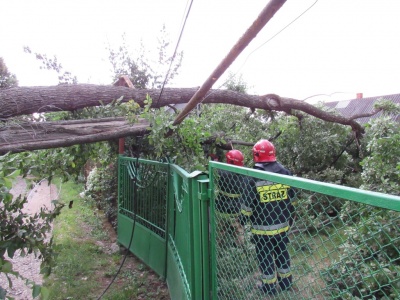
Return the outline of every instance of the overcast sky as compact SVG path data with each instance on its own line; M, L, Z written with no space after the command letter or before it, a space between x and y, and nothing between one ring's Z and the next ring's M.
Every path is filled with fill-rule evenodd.
M363 93L365 97L400 93L398 74L400 67L400 17L400 0L288 0L231 67L229 72L242 74L244 79L252 88L250 92L256 94L273 93L302 100L317 94L333 94L328 100L355 98L356 93ZM171 55L179 34L189 0L132 0L128 1L108 0L0 0L0 54L11 72L17 75L21 86L52 85L57 84L56 76L48 71L40 71L34 57L23 52L23 46L28 46L35 52L44 53L50 56L56 55L64 68L78 77L79 83L111 84L111 75L106 48L109 44L116 48L121 41L121 37L124 32L128 43L132 48L138 48L141 39L149 50L153 49L161 28L164 23L172 43ZM180 75L174 81L174 87L194 87L202 84L252 23L269 1L249 0L194 0L179 49L185 53ZM311 8L296 21L268 42L267 41L309 8ZM224 82L225 76L212 87L217 88Z

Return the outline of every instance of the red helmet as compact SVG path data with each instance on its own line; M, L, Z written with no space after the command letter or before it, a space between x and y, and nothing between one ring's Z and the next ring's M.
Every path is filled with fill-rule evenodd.
M229 164L231 164L239 166L244 166L244 157L242 153L238 150L231 150L226 153L226 162Z
M276 161L275 150L275 148L273 144L267 140L259 140L253 147L253 158L254 162L272 162Z

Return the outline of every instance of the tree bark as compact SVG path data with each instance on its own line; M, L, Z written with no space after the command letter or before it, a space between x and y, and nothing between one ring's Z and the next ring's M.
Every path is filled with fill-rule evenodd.
M160 90L156 89L132 89L125 87L100 85L80 84L78 85L40 86L36 87L18 87L0 90L0 119L5 119L21 115L44 112L67 111L72 111L86 107L98 106L102 104L106 105L117 99L122 98L122 103L134 99L140 106L144 106L147 93L153 100L152 108L157 108L170 105L187 103L198 90L195 88L165 88L161 97L159 100ZM347 118L329 113L305 102L289 98L285 98L272 94L260 96L256 95L249 95L227 90L210 90L201 103L220 103L231 104L254 109L262 109L270 111L279 111L294 114L296 110L323 120L351 126L356 133L364 133L363 127L352 118Z
M33 122L11 127L1 122L16 116L47 112L72 111L83 108L108 104L117 99L126 102L133 99L141 106L145 105L146 96L149 95L153 100L152 108L157 108L187 103L196 92L198 88L165 88L160 99L160 90L154 89L145 89L141 90L118 86L81 84L77 85L68 85L29 87L18 87L0 90L0 155L9 152L16 152L70 146L76 144L89 143L148 133L150 124L143 120L136 124L128 124L124 118L91 120L78 120L54 122ZM284 98L274 94L262 95L249 95L227 90L210 90L201 103L219 103L230 104L255 109L261 109L269 111L278 111L293 115L299 118L309 115L331 122L351 126L356 135L361 135L365 129L352 116L347 118L325 111L305 102L289 98ZM228 147L230 145L220 145Z
M115 139L128 136L138 136L148 133L150 124L145 120L139 120L134 124L130 124L123 118L106 118L104 119L74 120L55 122L28 122L14 126L7 127L0 130L0 154L4 154L8 152L16 153L41 149L46 149L62 147L66 147L78 144L90 143Z

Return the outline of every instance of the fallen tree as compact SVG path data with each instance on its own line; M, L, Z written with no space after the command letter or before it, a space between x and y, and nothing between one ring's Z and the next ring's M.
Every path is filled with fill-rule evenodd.
M46 149L71 146L73 145L111 140L129 136L137 136L145 134L149 129L149 123L145 120L141 120L132 125L123 118L105 118L103 119L94 119L76 120L53 122L25 122L17 125L9 126L4 129L0 130L0 154L4 154L8 152L16 153L41 149Z
M160 90L156 89L133 89L120 86L116 86L81 84L75 85L68 85L28 87L18 87L0 90L0 108L1 106L0 118L5 119L16 116L35 113L65 111L72 111L86 107L98 106L102 103L107 104L122 97L122 102L133 100L143 107L147 93L153 100L152 108L159 108L164 106L187 103L198 89L194 88L165 88L160 99ZM274 94L262 95L263 96L245 94L228 90L210 90L201 102L204 103L218 103L231 104L254 109L261 109L269 111L278 111L285 112L289 114L295 114L295 110L327 121L351 126L356 131L362 133L364 128L352 118L346 118L341 116L328 113L306 102L290 98L280 97Z
M143 108L147 95L153 99L152 108L158 108L187 103L196 92L198 88L164 88L161 98L159 89L133 89L121 86L81 84L73 85L42 86L32 87L17 87L0 90L0 119L6 121L17 116L48 112L73 111L84 108L110 104L118 98L123 102L133 100ZM137 124L130 124L122 118L111 120L104 119L94 120L80 120L56 122L29 122L12 126L3 125L0 129L0 153L52 148L108 140L128 136L140 135L147 131L150 125L143 120ZM299 100L283 97L273 94L259 96L245 94L228 90L210 90L203 99L201 103L216 103L230 104L255 109L261 109L266 111L283 112L295 116L300 119L307 115L313 116L326 121L350 126L357 135L363 134L364 128L352 117L348 118L327 112L308 103Z

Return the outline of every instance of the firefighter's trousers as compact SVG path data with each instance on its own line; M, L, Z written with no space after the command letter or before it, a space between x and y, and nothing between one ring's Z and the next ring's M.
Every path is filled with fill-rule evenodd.
M287 236L287 232L283 232L275 235L255 235L256 248L256 252L260 270L262 273L263 289L265 292L274 293L276 292L276 282L280 287L282 291L290 287L292 283L292 276L290 268L290 256L287 247L289 240Z

